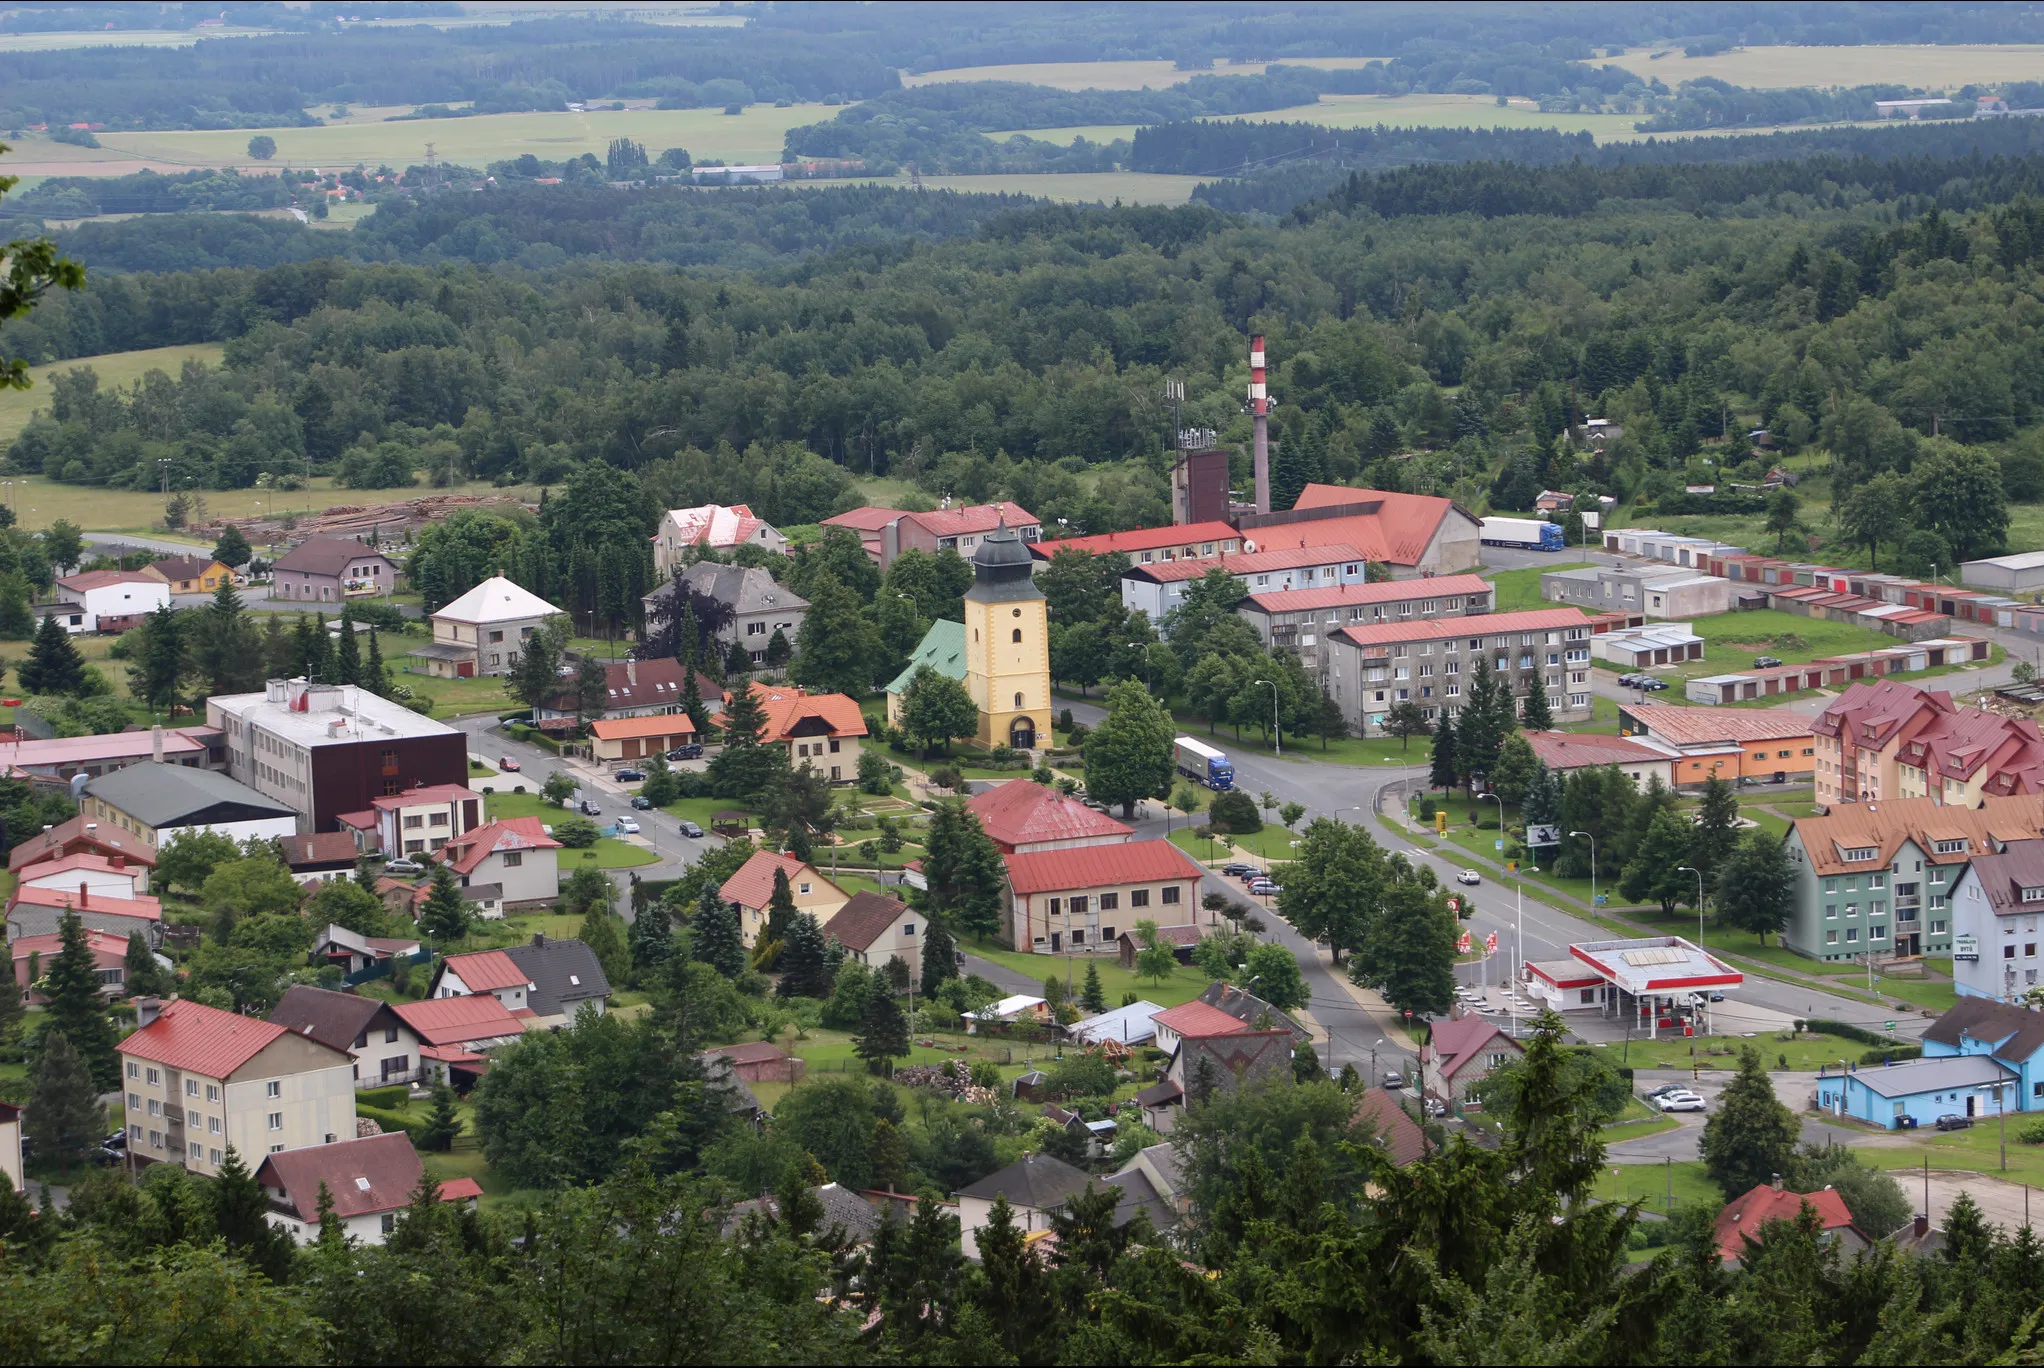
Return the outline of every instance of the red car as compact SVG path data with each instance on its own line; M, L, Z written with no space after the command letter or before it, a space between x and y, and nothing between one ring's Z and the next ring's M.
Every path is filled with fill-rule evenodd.
M501 756L499 762L499 770L506 772L518 772L521 768L520 762L509 756Z

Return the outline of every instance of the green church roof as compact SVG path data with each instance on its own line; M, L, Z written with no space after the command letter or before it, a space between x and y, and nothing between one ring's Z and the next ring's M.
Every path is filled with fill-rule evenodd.
M963 681L967 674L965 628L962 622L940 619L933 623L911 657L909 664L886 688L889 695L904 692L918 668L926 666L953 680Z

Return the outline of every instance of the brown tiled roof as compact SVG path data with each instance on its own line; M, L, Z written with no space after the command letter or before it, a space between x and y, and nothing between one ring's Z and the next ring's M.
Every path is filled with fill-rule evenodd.
M1668 763L1677 757L1623 737L1556 732L1523 731L1522 735L1540 761L1551 769L1566 770L1593 766L1647 763Z
M326 832L307 835L296 835L279 838L286 864L292 867L320 864L353 864L358 858L353 836L346 832Z
M210 557L192 556L162 558L151 563L147 568L162 574L172 582L199 579L215 563Z
M731 1060L733 1064L753 1064L777 1062L787 1057L781 1048L769 1042L746 1042L737 1044L713 1047L702 1052L706 1055L720 1056Z
M380 1016L391 1017L387 1025L402 1025L388 1004L380 1000L301 984L290 987L267 1018L269 1022L343 1052L351 1049L357 1037Z
M993 841L1008 847L1047 842L1103 837L1126 838L1132 834L1132 828L1054 789L1026 778L1016 778L968 799L966 805L980 820L981 826Z
M1369 1087L1358 1096L1353 1111L1355 1120L1372 1131L1375 1139L1385 1149L1395 1167L1403 1167L1425 1156L1426 1144L1422 1130L1393 1095L1381 1087Z
M1979 809L1944 805L1929 797L1835 805L1827 816L1797 819L1794 830L1816 874L1830 874L1886 867L1905 840L1914 840L1922 849L1924 859L1935 864L1964 864L1974 856L1992 852L1990 837L2002 839L2017 829L2032 837L2044 831L2044 796L1986 797ZM1965 851L1940 854L1934 848L1934 839L1966 839ZM1839 853L1846 849L1873 849L1872 858L1848 862Z
M1425 1048L1427 1056L1438 1060L1443 1077L1451 1078L1476 1057L1479 1051L1495 1040L1503 1041L1510 1049L1523 1053L1523 1048L1494 1023L1474 1014L1459 1018L1433 1022L1431 1040Z
M886 930L912 911L907 904L870 890L859 890L830 920L826 933L848 950L867 951Z
M1626 704L1623 711L1643 727L1676 746L1790 739L1812 735L1812 718L1788 709L1754 709L1693 707L1659 704Z
M154 868L157 859L133 837L100 823L94 832L86 832L87 818L80 814L54 826L50 830L27 837L8 854L8 867L19 872L24 866L46 860L73 844L95 849L110 855L119 855L128 862Z
M1724 1207L1716 1220L1716 1238L1722 1260L1736 1260L1743 1255L1747 1238L1759 1241L1763 1227L1773 1221L1792 1222L1798 1219L1805 1202L1815 1209L1824 1230L1853 1228L1852 1217L1840 1194L1830 1187L1806 1195L1762 1183Z
M764 850L755 853L719 888L720 895L725 901L749 908L765 908L772 894L774 873L778 870L785 873L792 886L806 869L813 880L827 882L811 866L792 856Z
M303 1222L317 1219L318 1195L322 1182L331 1196L335 1215L343 1219L397 1210L408 1204L424 1177L424 1167L408 1135L402 1131L277 1152L266 1156L257 1173L257 1181L267 1189L283 1191L286 1202Z

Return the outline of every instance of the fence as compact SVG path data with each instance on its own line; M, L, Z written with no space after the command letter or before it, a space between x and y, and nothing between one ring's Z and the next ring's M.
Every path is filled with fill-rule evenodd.
M394 957L374 961L363 969L343 975L343 984L352 986L390 976L396 958L403 958L415 966L431 962L432 950L423 947L409 957Z

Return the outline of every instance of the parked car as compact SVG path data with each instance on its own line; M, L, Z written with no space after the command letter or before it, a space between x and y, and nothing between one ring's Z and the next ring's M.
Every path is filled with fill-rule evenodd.
M1220 872L1229 876L1239 878L1262 873L1256 866L1239 861L1226 863L1220 867Z
M704 753L704 747L698 743L688 743L670 750L666 754L666 759L670 761L688 760L701 758Z
M1445 1102L1437 1098L1426 1098L1424 1104L1424 1109L1427 1116L1438 1119L1447 1116L1449 1109Z
M1382 1085L1385 1089L1392 1091L1399 1091L1405 1089L1406 1081L1402 1073L1394 1071L1384 1073Z
M408 857L401 856L387 861L383 868L383 873L392 876L410 876L422 874L426 871L423 864Z
M650 810L654 806L650 799L635 794L630 800L630 806L636 810Z
M704 835L703 829L693 821L683 820L678 824L682 834L690 838L701 839Z
M504 772L519 772L522 767L519 761L507 754L499 757L498 768Z
M620 834L640 834L640 826L635 819L621 816L615 823L615 829Z
M1262 897L1274 896L1282 893L1282 886L1266 878L1254 880L1249 886L1248 890L1252 895Z
M1681 1085L1673 1082L1662 1084L1642 1092L1641 1096L1649 1101L1668 1094L1689 1091Z
M1785 662L1779 658L1764 655L1753 658L1753 668L1765 668L1782 666Z
M1455 875L1456 883L1464 885L1479 885L1482 880L1477 870L1464 868Z
M1971 1128L1973 1124L1973 1117L1954 1113L1939 1116L1934 1123L1937 1130L1942 1131L1953 1131Z
M628 767L615 770L613 777L617 782L642 782L646 777L644 771Z
M116 1129L109 1134L102 1143L105 1148L125 1150L128 1142L127 1132L123 1129Z
M598 817L603 815L601 807L593 800L584 799L576 805L576 810L585 816Z
M1664 1113L1675 1112L1702 1112L1708 1107L1703 1098L1696 1094L1684 1091L1680 1091L1662 1095L1655 1103Z

